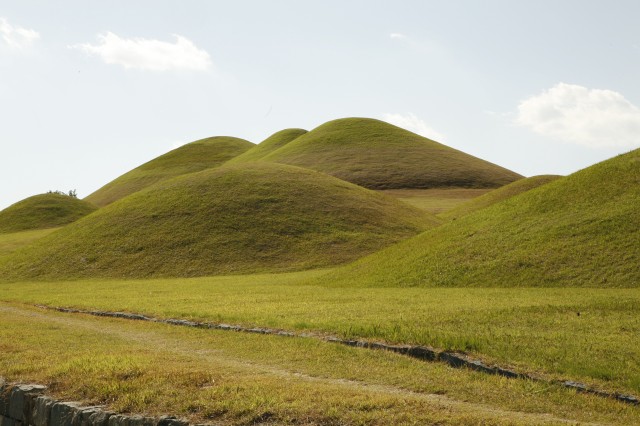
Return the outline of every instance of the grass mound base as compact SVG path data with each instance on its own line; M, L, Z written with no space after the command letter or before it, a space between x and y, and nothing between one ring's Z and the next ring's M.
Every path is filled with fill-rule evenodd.
M401 286L546 287L640 287L640 208L640 149L627 153L470 214L368 257L328 275L322 282L327 285Z
M345 263L413 235L439 222L435 217L391 198L320 173L295 167L268 163L249 163L202 171L162 182L101 209L93 215L46 237L31 246L20 249L0 261L0 275L9 279L44 278L50 279L92 277L176 277L307 269Z

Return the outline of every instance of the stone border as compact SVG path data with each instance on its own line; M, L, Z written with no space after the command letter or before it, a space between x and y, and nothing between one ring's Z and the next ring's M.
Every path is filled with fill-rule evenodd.
M188 421L169 416L164 416L157 418L145 417L138 415L128 416L104 410L102 406L83 406L79 403L73 402L58 401L44 395L45 386L34 384L8 384L0 377L0 426L189 426Z
M363 340L352 340L342 339L337 337L311 333L303 333L267 328L252 328L221 323L198 322L181 319L161 319L133 313L75 309L42 305L34 305L39 308L67 313L77 313L105 317L109 317L152 322L179 326L262 334L290 337L298 337L313 338L348 346L380 350L385 350L426 361L437 362L442 362L454 368L466 368L483 373L516 379L525 379L553 384L563 387L605 398L609 398L634 405L640 405L640 399L632 395L605 391L590 387L585 384L569 380L548 380L495 365L490 366L477 359L471 358L465 354L440 350L428 346L395 345L379 342L371 342Z

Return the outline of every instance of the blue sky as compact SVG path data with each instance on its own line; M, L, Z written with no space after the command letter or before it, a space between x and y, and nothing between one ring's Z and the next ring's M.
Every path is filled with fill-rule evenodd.
M528 176L547 173L566 174L640 146L640 25L640 1L260 1L0 1L0 209L38 192L75 189L82 198L126 171L184 143L214 135L234 135L257 143L284 127L311 129L334 118L361 116L383 119Z

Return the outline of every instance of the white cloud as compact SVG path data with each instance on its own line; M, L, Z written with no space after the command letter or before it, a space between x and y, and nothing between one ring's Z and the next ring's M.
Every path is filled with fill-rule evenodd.
M445 139L445 136L427 125L424 121L420 119L412 113L404 114L386 113L382 115L384 121L413 132L428 138L442 143Z
M401 33L390 33L389 36L392 39L406 39L407 37L407 36Z
M29 47L40 37L39 33L31 29L26 29L22 27L10 24L5 18L0 17L0 35L2 36L2 40L12 49L17 50L21 50Z
M516 124L529 128L537 133L550 138L591 147L614 147L631 146L640 144L640 108L634 105L617 92L609 90L591 89L577 85L560 83L540 94L526 99L519 104L515 120Z
M116 64L128 68L155 71L181 70L204 71L212 66L210 55L205 51L195 46L193 42L182 36L174 34L175 42L171 43L158 40L137 38L129 39L122 38L108 31L105 35L99 35L99 44L95 45L86 43L68 47L81 50L89 54L99 56L106 64Z

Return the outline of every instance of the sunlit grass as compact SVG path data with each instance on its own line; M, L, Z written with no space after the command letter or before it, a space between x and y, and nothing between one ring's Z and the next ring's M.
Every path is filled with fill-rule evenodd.
M0 371L12 381L35 381L49 385L49 393L63 399L83 400L87 404L107 404L110 409L151 415L170 414L189 417L192 422L222 422L226 424L250 424L259 419L280 423L325 424L507 424L556 423L559 419L538 413L581 421L621 421L629 424L640 420L638 409L615 401L579 394L554 386L522 380L511 380L469 371L452 369L440 363L427 363L386 352L345 347L312 339L279 337L187 328L140 322L55 313L0 304Z
M640 359L640 348L636 337L640 331L640 289L546 289L526 288L510 289L488 288L481 289L395 288L330 288L298 284L324 275L324 270L303 273L188 279L136 281L94 281L39 283L0 284L0 299L61 306L137 312L166 318L170 317L300 330L314 330L350 337L434 346L443 349L465 351L487 360L554 377L584 381L609 390L640 393L640 366L631 360Z

